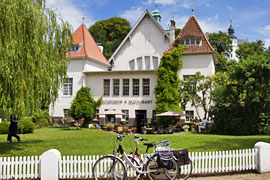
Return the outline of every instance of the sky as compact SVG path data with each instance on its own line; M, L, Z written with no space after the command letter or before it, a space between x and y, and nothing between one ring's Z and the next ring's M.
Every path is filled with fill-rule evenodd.
M182 28L192 14L192 9L194 9L194 14L204 32L216 32L220 31L227 32L227 30L230 25L230 19L232 19L232 25L235 30L235 35L240 39L248 39L249 42L259 40L263 40L266 47L270 46L270 0L47 0L46 5L56 11L58 15L73 26L73 32L83 22L88 27L89 27L99 20L104 20L113 17L121 17L127 19L131 24L132 27L147 8L151 12L157 8L161 14L161 24L163 28L168 27L171 18L175 20L177 28ZM81 20L84 16L84 21Z

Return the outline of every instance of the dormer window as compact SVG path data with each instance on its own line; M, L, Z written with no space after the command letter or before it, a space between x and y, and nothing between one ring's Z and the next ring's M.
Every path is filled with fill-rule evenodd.
M73 43L72 48L71 52L79 52L80 51L83 44L83 42L79 44L74 44Z
M196 46L200 46L201 44L201 40L199 39L184 39L186 40L181 40L180 43L181 45L185 45L190 46L188 45Z

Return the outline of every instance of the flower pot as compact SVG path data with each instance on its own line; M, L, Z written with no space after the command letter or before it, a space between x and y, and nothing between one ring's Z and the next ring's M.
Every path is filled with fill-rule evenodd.
M188 132L188 129L184 129L184 132Z

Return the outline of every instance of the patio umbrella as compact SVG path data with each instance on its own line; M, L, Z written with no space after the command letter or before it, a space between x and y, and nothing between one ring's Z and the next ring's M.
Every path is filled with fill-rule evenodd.
M125 115L125 113L114 111L116 110L110 109L109 110L99 113L96 114L99 115ZM105 118L104 120L104 125L105 123Z
M185 116L189 116L187 115L182 113L176 112L178 111L170 110L172 111L163 112L165 113L157 114L156 116L160 117L167 116L165 117L170 117Z

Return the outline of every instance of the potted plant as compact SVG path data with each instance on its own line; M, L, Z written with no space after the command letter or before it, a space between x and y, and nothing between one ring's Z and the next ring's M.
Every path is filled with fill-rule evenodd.
M108 131L112 131L114 128L114 124L112 123L108 123L107 125L107 129Z
M191 127L189 125L185 125L183 126L184 132L188 132L188 129Z

